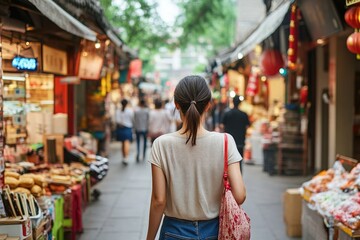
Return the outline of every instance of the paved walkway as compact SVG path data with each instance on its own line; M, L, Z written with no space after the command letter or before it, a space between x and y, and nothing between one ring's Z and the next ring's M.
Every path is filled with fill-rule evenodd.
M151 190L151 176L150 165L147 161L136 164L134 154L130 155L130 161L128 167L123 167L121 163L120 143L112 143L109 172L105 179L95 187L103 192L98 202L92 202L86 209L83 215L84 233L80 236L80 240L112 240L116 239L123 240L142 240L146 238L148 216L148 212ZM275 176L271 177L263 173L260 166L245 165L244 170L244 179L247 190L247 199L244 206L252 221L252 240L286 240L291 239L286 236L283 220L282 201L282 196L285 189L296 187L309 178L299 177L283 177ZM134 143L131 148L134 152Z

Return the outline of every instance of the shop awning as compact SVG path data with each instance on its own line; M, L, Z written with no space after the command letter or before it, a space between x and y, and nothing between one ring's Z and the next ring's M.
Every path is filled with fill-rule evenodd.
M58 5L52 0L27 0L30 2L45 16L48 18L58 26L64 30L70 33L85 39L92 41L96 41L96 33L87 27L72 16Z
M118 47L120 52L125 52L130 54L132 58L136 58L137 57L137 53L122 42L120 38L111 30L107 30L106 33L107 37L114 43L116 47Z
M276 8L276 9L269 13L266 17L246 39L235 48L236 49L226 56L222 56L222 61L230 60L232 62L238 59L238 55L246 56L249 52L253 50L255 46L263 41L268 37L279 27L288 11L291 4L294 0L286 0Z
M112 32L114 31L108 30L107 29L106 34L111 41L118 47L121 47L123 44L123 42L117 37L115 33Z

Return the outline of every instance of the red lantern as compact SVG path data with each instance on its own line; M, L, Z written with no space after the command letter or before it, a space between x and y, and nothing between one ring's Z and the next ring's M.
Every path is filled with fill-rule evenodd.
M272 76L277 74L279 73L279 69L283 67L284 66L284 62L283 58L281 54L278 50L268 49L270 50L265 50L262 54L260 60L260 67L264 75L268 76Z
M359 29L360 27L360 5L356 5L348 9L345 14L345 20L349 26L353 27L351 28Z
M354 33L350 35L347 39L347 47L351 53L360 54L360 33L358 32L354 32Z

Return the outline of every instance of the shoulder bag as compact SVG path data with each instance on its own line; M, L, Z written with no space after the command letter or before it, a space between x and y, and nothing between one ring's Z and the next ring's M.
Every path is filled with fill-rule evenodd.
M238 205L232 194L230 184L228 180L228 141L227 134L224 134L224 171L223 175L224 189L224 193L222 197L220 210L219 217L219 229L218 240L250 240L250 219L240 205Z

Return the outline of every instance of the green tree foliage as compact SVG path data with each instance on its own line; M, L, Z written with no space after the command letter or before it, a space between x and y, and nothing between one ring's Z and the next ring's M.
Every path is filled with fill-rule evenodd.
M234 41L236 16L236 0L172 0L181 9L181 13L177 18L175 25L172 29L163 21L157 12L157 1L143 0L99 0L106 16L112 25L119 30L122 38L127 45L139 52L139 56L144 62L145 72L151 71L152 61L154 55L159 52L160 47L166 47L171 50L179 47L185 50L189 45L199 50L207 51L210 56L216 52L232 45Z
M190 44L196 46L200 45L206 47L211 55L218 50L229 47L234 43L235 36L236 12L236 0L177 0L177 4L182 10L182 14L177 18L176 25L182 30L182 34L178 39L180 46L186 46Z
M121 37L128 46L138 51L141 59L148 61L157 52L160 47L164 46L169 38L168 27L157 13L156 8L156 3L151 3L146 0L124 0L120 1L104 0L100 0L101 5L105 12L106 17L115 28L119 29Z

